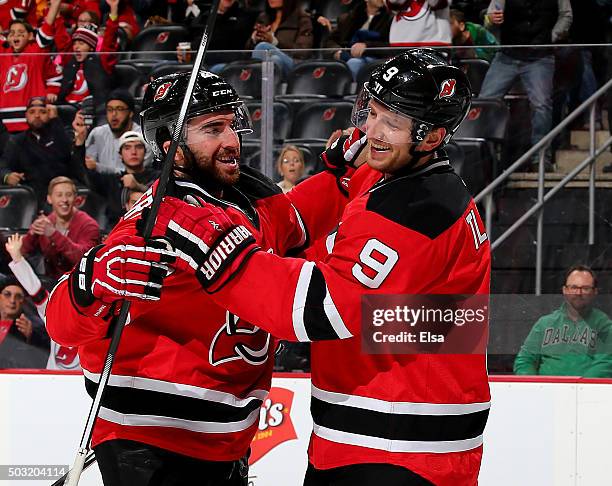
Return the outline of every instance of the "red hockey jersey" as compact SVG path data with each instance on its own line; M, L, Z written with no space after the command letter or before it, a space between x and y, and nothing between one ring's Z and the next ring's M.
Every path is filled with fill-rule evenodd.
M483 432L490 406L485 354L372 355L362 352L360 337L362 296L369 294L489 294L490 246L476 207L463 182L454 172L445 157L438 157L415 169L385 180L380 173L363 165L350 180L350 201L346 207L337 230L323 242L328 254L313 261L283 258L260 251L255 253L236 277L211 297L236 315L269 331L278 338L312 342L312 412L314 428L309 449L309 459L316 468L325 469L359 463L390 463L406 467L439 486L476 485L482 452ZM303 200L297 206L304 211Z
M134 440L200 459L225 461L240 458L245 454L256 431L260 407L269 390L274 358L274 341L268 333L221 308L204 292L193 275L177 271L166 279L160 302L132 303L129 324L125 328L94 432L93 445L115 438ZM257 193L257 179L247 177L243 170L241 192L235 191L231 201L243 201L240 205L215 200L193 183L176 181L177 198L189 194L205 198L226 207L232 221L249 227L264 250L282 254L306 244L307 234L301 219L283 193L247 202L241 194ZM71 303L66 275L52 292L46 311L47 329L52 339L65 346L78 346L88 392L94 394L108 346L109 323L103 319L81 316ZM143 208L152 203L151 188L108 236L108 244L122 235L135 234L135 223ZM334 177L324 176L329 184L335 185ZM197 237L190 235L189 239L197 244Z
M37 24L36 17L36 2L29 0L5 0L0 2L0 27L2 31L7 31L12 20L21 19L25 20L35 28Z
M41 54L49 51L48 47L53 39L54 28L44 22L36 34L36 40L30 43L21 54L15 54L11 47L0 47L0 66L0 93L0 118L10 132L22 131L28 128L25 118L25 111L28 100L35 96L45 96L50 93L57 94L59 91L62 75L61 67L52 63L50 56Z

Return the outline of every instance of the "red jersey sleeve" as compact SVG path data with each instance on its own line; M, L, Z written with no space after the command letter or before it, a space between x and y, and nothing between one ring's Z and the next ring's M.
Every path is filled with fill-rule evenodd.
M101 48L102 52L116 52L118 49L117 33L119 26L118 20L113 21L109 17L106 23L106 27ZM117 62L117 56L113 54L101 54L101 62L104 69L109 74L113 72L114 67Z

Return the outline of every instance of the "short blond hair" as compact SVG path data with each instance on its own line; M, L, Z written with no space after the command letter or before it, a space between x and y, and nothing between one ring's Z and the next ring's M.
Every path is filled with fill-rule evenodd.
M77 191L76 185L73 180L65 176L59 176L54 178L49 182L48 189L48 195L51 195L53 191L54 187L60 184L69 184L71 185L76 195Z

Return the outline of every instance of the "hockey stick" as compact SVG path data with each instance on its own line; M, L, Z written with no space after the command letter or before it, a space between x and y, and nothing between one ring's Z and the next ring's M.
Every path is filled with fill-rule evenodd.
M130 302L126 300L122 302L119 315L116 321L112 332L112 336L94 399L91 406L85 427L73 466L68 473L53 484L53 486L77 486L82 472L86 466L94 462L94 456L90 449L90 444L94 425L101 406L101 400L105 391L122 334L123 329L128 321ZM174 131L171 144L164 160L158 186L147 218L144 226L143 235L145 239L149 238L152 234L158 212L170 178L176 152L182 137L185 120L196 82L197 74L200 70L215 23L220 0L213 0L212 6L196 57Z

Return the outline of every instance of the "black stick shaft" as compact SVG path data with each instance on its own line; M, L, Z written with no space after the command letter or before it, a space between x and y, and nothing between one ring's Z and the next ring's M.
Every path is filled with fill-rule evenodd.
M162 170L156 192L142 233L145 239L149 238L152 234L158 212L168 184L172 170L175 155L183 134L185 120L192 97L198 73L201 68L216 18L220 0L213 0L210 13L207 22L197 53L185 95L174 131L171 144L163 162ZM113 329L111 340L94 399L92 403L73 467L66 476L55 482L52 486L77 486L82 471L88 460L95 460L89 453L89 447L95 422L99 412L102 398L111 374L112 367L125 325L128 321L130 306L130 301L123 300L120 312Z

